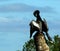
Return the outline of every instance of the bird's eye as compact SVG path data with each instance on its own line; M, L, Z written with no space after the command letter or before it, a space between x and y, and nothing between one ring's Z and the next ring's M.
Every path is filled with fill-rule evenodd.
M37 14L36 15L37 17Z

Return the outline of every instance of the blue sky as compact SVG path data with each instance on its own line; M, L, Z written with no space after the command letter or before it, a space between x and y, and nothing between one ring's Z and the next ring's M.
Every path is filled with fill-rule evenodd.
M57 34L60 35L60 0L46 0L48 1L44 0L30 0L32 1L26 0L0 0L0 51L15 51L19 49L21 50L23 46L24 43L28 40L29 40L29 22L34 19L36 18L33 16L33 11L37 9L40 10L42 19L45 18L47 21L49 29L49 33L51 37L52 37Z

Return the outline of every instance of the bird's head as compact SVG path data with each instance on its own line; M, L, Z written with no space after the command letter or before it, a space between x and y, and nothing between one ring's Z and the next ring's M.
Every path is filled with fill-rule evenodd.
M33 15L37 18L39 15L40 11L39 10L35 10L33 13Z

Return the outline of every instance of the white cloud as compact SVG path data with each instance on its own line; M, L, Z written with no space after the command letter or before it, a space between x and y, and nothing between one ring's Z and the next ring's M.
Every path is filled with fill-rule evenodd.
M9 21L8 18L0 17L0 22L8 22Z
M37 9L41 11L41 12L54 13L55 12L54 9L48 6L41 7L31 6L26 4L16 3L15 4L11 4L5 5L0 6L0 12L29 12L33 11Z
M16 22L23 21L21 19L17 18L12 18L0 17L0 22Z

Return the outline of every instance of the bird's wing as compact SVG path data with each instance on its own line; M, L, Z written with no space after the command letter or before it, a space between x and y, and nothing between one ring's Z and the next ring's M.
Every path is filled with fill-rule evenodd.
M35 29L31 26L30 27L30 37L31 39L33 32L34 34Z
M31 38L33 33L34 33L35 30L33 26L32 21L31 21L29 25L30 25L30 38Z
M47 29L48 29L48 27L47 22L44 18L43 21Z

